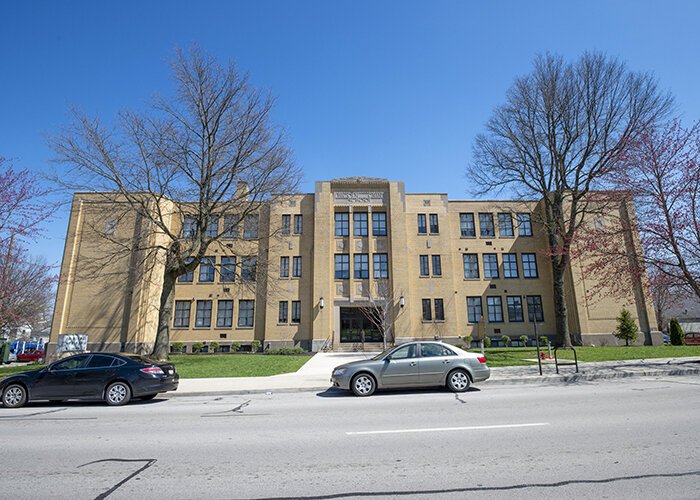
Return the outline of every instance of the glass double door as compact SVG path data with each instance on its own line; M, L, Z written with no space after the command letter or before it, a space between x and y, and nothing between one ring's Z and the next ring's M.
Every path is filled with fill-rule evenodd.
M361 307L340 307L340 343L347 343L376 342L382 342L382 336L381 332L363 313Z

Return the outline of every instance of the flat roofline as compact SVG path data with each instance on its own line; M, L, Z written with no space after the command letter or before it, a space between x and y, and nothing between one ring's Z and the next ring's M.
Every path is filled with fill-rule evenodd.
M482 203L501 203L505 202L514 203L535 203L541 201L534 199L521 200L515 199L489 199L485 200L477 199L463 200L448 200L449 203L459 202Z

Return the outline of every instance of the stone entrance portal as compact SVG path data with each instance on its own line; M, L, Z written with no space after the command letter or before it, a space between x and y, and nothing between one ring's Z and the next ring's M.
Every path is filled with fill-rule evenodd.
M380 330L369 321L362 312L361 307L340 307L340 343L382 342L382 336Z

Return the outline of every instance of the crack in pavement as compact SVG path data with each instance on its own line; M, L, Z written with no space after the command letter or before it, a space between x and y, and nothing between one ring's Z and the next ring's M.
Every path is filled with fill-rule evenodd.
M232 409L218 412L206 413L199 416L203 417L207 417L228 416L235 416L243 414L243 408L248 407L252 400L247 400Z
M463 404L466 404L467 402L465 400L461 399L457 393L454 394L456 400Z
M39 415L43 415L67 410L64 408L60 408L58 409L49 410L26 414L22 415L0 416L0 419L16 420L19 419L26 418Z
M109 459L103 459L90 462L81 465L76 468L79 468L99 463L110 462L128 463L133 462L146 462L146 464L133 473L128 476L114 485L113 487L97 496L94 500L102 500L111 494L124 484L150 467L158 461L155 459L123 459L111 458Z

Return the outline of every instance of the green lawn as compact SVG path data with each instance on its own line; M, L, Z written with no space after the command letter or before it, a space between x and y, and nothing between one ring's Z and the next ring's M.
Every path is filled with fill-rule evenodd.
M311 356L301 355L296 356L278 355L246 354L230 354L219 355L213 354L211 355L172 355L169 360L174 363L181 378L245 377L267 376L298 371L297 370L309 360Z

